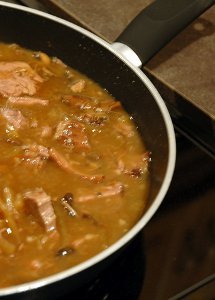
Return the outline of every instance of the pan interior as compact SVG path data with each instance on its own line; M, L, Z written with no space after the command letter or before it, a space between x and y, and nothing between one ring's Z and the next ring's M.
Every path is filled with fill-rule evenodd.
M56 56L72 67L83 73L98 83L118 100L121 101L125 109L133 118L144 140L146 147L152 154L152 161L150 165L151 179L151 186L149 196L148 207L152 203L161 187L167 168L169 153L169 147L168 136L164 120L156 101L141 79L137 74L110 51L95 41L79 32L54 21L19 10L15 10L7 7L1 6L0 31L0 41L8 43L16 43L23 47L34 50L39 50L45 52L51 56Z

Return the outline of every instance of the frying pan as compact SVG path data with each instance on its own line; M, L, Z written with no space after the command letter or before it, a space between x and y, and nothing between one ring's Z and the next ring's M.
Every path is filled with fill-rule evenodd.
M132 229L114 244L104 251L94 257L79 265L54 275L35 281L7 288L0 289L0 296L10 299L43 299L59 297L63 290L75 288L79 286L96 274L119 253L147 223L159 207L168 189L174 170L176 151L174 129L167 109L159 94L151 82L137 66L149 60L151 56L179 31L213 3L213 1L206 0L190 1L180 0L176 1L172 0L157 0L139 15L119 38L113 46L93 34L71 23L56 17L31 9L7 3L0 1L0 40L7 43L16 43L26 48L43 51L49 55L58 57L67 64L85 74L110 92L116 99L121 101L127 112L132 116L145 143L148 150L152 152L152 161L150 165L151 185L148 200L148 205L143 216Z

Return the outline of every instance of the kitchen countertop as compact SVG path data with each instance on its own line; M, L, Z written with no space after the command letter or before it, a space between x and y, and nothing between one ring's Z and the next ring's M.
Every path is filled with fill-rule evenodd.
M166 103L176 127L214 156L215 152L215 5L209 9L185 29L157 54L147 64L143 69L149 76L159 91ZM43 4L51 13L59 15L76 23L85 27L108 41L113 42L134 17L153 0L108 0L110 1L100 0L83 1L75 0L71 1L63 0L36 1ZM32 2L32 0L25 0L24 2Z

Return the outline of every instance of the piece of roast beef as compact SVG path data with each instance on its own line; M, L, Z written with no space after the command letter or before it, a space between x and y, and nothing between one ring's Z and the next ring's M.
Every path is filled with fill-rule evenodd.
M8 121L9 125L11 125L16 129L22 129L28 126L28 121L19 110L8 108L0 108L0 114Z
M43 82L43 78L34 70L32 69L30 65L25 62L19 61L15 61L11 62L0 62L0 94L4 97L14 96L27 95L34 95L38 88L39 84Z
M65 120L60 122L57 126L54 138L62 142L63 142L64 145L74 147L77 151L82 150L88 150L90 147L89 141L86 133L85 126L81 123L75 120Z
M8 102L15 105L28 106L36 105L47 106L49 104L49 100L45 99L38 98L34 97L24 96L10 96L7 101Z
M76 175L84 179L91 181L95 183L99 183L100 182L104 179L104 175L98 174L96 174L92 175L85 172L84 171L86 170L81 170L76 167L78 166L73 163L75 162L72 162L66 159L64 155L59 152L54 148L50 148L49 151L50 158L61 168L65 171L72 174Z
M35 144L31 144L29 145L25 145L21 147L24 151L23 155L21 157L22 161L23 161L29 165L34 166L35 166L40 169L42 167L49 157L49 150L45 147L41 145Z
M56 216L53 207L51 197L41 188L35 188L34 190L30 190L25 192L24 195L25 202L27 207L27 211L39 218L46 230L46 232L50 232L56 230Z
M86 202L91 201L95 199L104 198L110 197L122 194L124 189L124 187L122 183L120 182L115 182L108 185L101 186L94 191L95 192L89 191L85 191L85 195L81 195L73 199L77 202Z

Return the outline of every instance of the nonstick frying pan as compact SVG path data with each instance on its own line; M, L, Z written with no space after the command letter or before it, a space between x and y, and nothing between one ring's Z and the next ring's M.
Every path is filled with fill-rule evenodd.
M43 279L7 288L0 289L0 297L28 299L54 299L66 290L75 288L81 285L97 273L119 253L146 224L155 213L162 201L167 191L173 175L175 162L175 138L173 126L167 109L159 94L151 82L137 66L149 60L151 56L179 31L213 3L212 1L157 0L139 16L135 20L119 38L116 44L111 45L89 32L71 23L56 17L30 9L0 1L0 41L8 43L16 43L26 48L43 51L49 55L58 57L67 64L85 74L110 92L116 99L121 101L124 107L133 118L144 141L148 150L152 152L152 161L150 165L151 185L148 200L148 206L143 216L135 226L117 242L106 250L83 263L65 271ZM147 37L142 33L145 32Z

